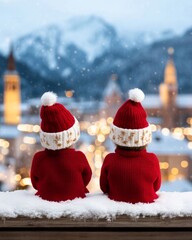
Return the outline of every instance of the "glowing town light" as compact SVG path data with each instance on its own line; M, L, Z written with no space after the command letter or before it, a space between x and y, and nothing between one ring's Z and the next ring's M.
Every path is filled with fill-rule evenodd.
M24 178L20 181L20 185L23 186L27 186L27 185L31 186L32 185L31 180L31 179L27 177L28 178Z
M97 155L101 156L102 153L101 150L97 149L95 152L95 155Z
M95 143L95 144L98 148L101 144L101 141L100 143L96 138Z
M0 139L0 147L7 148L8 148L10 144L9 143L9 142L3 139Z
M101 129L101 133L105 135L109 134L110 132L110 127L105 125L106 126L102 126Z
M164 163L164 169L168 169L169 167L169 163L165 162Z
M184 135L183 135L185 131L183 130L185 129L181 128L178 127L173 130L173 134L172 134L174 138L175 138L179 140L183 140L184 139Z
M98 126L94 125L90 125L92 126L89 126L87 130L88 134L92 136L97 135L97 134L99 130Z
M23 139L23 142L27 144L35 144L36 143L36 139L32 137L25 136Z
M168 136L170 134L170 130L167 128L163 128L162 130L162 134L166 136Z
M8 141L4 141L3 148L8 148L10 144L9 143Z
M192 128L185 128L184 130L184 134L187 135L192 135Z
M181 160L181 167L183 168L187 168L188 166L188 161L183 160L182 162Z
M106 148L104 147L106 146L100 146L99 149L101 152L104 152Z
M20 144L19 148L20 148L21 151L26 151L27 149L27 148L26 144Z
M29 124L19 124L17 127L17 128L19 131L28 132L33 132L33 125Z
M186 121L190 126L191 123L191 118L189 116Z
M67 90L69 91L65 91L65 95L68 99L69 98L73 97L74 91L75 90Z
M182 140L184 139L183 130L181 128L177 128L177 130L175 129L172 134L175 139Z
M7 148L3 148L2 150L2 154L5 155L6 155L10 152L9 151Z
M9 142L3 139L0 139L0 147L7 148L8 148L10 144L9 143Z
M113 123L113 118L112 117L108 117L107 120L108 125L109 124Z
M94 152L95 148L94 145L89 145L87 148L88 151L90 152Z
M19 124L17 127L17 128L19 131L23 131L24 128L24 124Z
M105 136L103 134L99 134L97 137L97 140L101 143L105 141Z
M150 124L151 130L153 132L157 131L157 126L154 124Z
M160 169L163 169L163 163L161 162L158 164L160 165Z
M160 169L168 169L169 167L169 163L165 162L160 162Z
M106 125L106 120L107 119L103 118L101 120L100 118L99 125L101 127L104 125Z
M192 118L188 117L190 118L187 118L187 123L190 125L192 125Z
M183 129L178 127L176 128L175 128L173 132L176 134L183 134Z
M15 177L15 181L20 181L21 179L21 175L20 174L16 174Z
M189 142L188 144L188 148L191 149L192 149L192 142Z
M174 181L176 179L175 175L171 174L170 174L168 178L169 181Z
M173 175L177 175L179 171L177 168L173 168L172 167L171 172Z
M40 130L40 126L38 125L34 125L33 128L33 132L34 132L38 133Z

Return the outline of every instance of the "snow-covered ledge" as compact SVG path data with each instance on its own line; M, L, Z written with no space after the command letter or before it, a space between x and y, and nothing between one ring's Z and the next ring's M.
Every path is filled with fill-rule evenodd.
M183 227L189 226L192 227L192 192L159 192L159 198L154 203L148 204L144 204L140 203L136 204L132 204L120 202L116 202L108 199L105 195L99 192L87 194L87 197L83 199L78 198L71 201L61 202L59 203L46 201L34 195L34 192L26 190L17 190L19 191L7 192L0 192L0 216L3 221L1 221L1 227L6 225L6 220L27 219L33 220L41 222L41 220L46 219L53 223L61 218L73 222L95 222L103 222L111 224L115 223L120 219L125 222L129 221L136 222L146 222L146 219L151 219L152 224L156 222L164 222L168 218L170 222L175 219L180 219L184 218L189 220Z

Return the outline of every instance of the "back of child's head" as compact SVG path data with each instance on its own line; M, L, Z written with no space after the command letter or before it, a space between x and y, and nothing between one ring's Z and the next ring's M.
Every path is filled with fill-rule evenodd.
M47 92L42 95L41 100L42 105L40 111L41 122L40 127L41 127L40 136L41 145L46 148L52 150L57 150L67 148L74 144L78 140L80 136L80 132L79 123L77 119L71 114L69 110L65 108L62 104L58 103L57 102L57 96L55 93L51 92Z
M141 104L145 96L143 92L140 89L136 88L129 91L129 98L118 110L111 126L110 138L117 146L123 148L127 150L140 150L145 149L147 144L151 143L151 128L147 120L147 115L144 109Z

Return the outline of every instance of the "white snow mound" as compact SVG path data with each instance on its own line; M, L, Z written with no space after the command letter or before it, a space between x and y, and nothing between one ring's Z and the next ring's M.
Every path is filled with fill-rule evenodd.
M18 191L6 192L0 192L0 217L9 217L14 218L18 216L26 216L32 218L39 217L39 218L44 216L48 218L53 218L53 219L62 217L67 216L74 218L82 218L86 219L91 218L104 218L108 220L124 214L132 217L147 216L155 216L159 215L162 217L189 216L192 216L192 192L159 192L159 197L154 203L148 204L139 203L135 204L131 204L122 202L118 202L110 200L107 196L99 192L97 193L91 193L87 194L87 197L83 199L79 198L76 199L58 203L59 202L51 202L43 200L37 196L34 195L34 192L27 190L16 190Z

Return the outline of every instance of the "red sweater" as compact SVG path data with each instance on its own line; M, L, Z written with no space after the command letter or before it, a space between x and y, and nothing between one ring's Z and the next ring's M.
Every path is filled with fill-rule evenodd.
M37 190L36 196L37 195L43 199L51 201L60 201L71 200L78 197L83 198L88 191L86 187L91 179L92 172L85 155L81 152L70 148L65 149L57 150L54 151L46 149L35 154L32 162L31 171L31 179L33 187Z
M107 155L105 159L101 170L100 183L101 190L108 195L109 198L113 200L134 203L141 202L146 203L150 203L154 201L158 196L155 192L160 189L161 181L161 175L160 171L159 162L155 154L146 152L146 150L137 151L133 151L123 150L119 148L116 148L115 153L111 153Z

